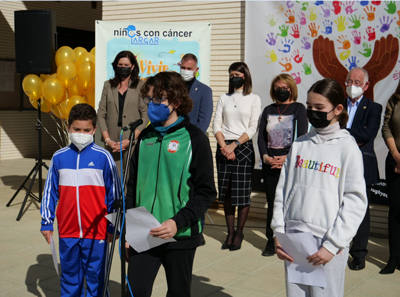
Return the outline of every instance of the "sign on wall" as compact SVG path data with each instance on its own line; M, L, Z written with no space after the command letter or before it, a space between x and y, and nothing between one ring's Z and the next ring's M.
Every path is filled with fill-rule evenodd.
M198 60L199 73L197 78L204 83L209 85L210 76L211 30L211 24L205 23L194 23L160 22L154 23L140 22L136 22L132 20L124 20L122 21L96 21L96 106L98 106L100 99L104 81L108 80L114 77L114 71L111 64L119 52L125 50L131 51L135 56L138 61L140 69L139 75L143 79L153 76L162 71L180 71L180 61L182 56L187 53L191 53L197 56Z
M245 59L251 70L254 85L253 92L262 98L263 108L273 102L269 97L270 84L273 78L280 73L289 73L296 82L299 92L298 101L305 104L307 91L313 83L325 77L336 79L345 88L345 81L348 71L355 67L363 67L369 72L370 84L365 96L381 104L385 108L388 99L396 88L400 77L399 53L400 21L400 2L390 1L247 1L246 5L246 28ZM387 153L387 149L379 132L374 146L378 156L381 177L384 177L384 159Z

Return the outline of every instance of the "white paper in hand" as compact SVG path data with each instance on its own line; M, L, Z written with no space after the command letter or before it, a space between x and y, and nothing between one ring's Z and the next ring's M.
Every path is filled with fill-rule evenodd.
M282 233L276 232L275 234L283 250L294 259L293 264L285 260L288 273L288 282L314 286L323 287L327 286L325 271L322 265L315 266L311 263L308 263L307 257L317 252L318 248L311 232L299 233Z
M58 267L58 261L56 249L54 241L52 236L51 235L51 240L50 245L53 261L54 266L58 276L59 276Z
M151 235L149 235L150 230L157 227L162 226L153 215L144 207L138 207L126 211L126 240L130 245L134 249L139 253L150 249L168 242L175 242L176 240L172 238L166 240L158 238L155 238ZM114 224L116 215L115 213L106 216L107 219Z

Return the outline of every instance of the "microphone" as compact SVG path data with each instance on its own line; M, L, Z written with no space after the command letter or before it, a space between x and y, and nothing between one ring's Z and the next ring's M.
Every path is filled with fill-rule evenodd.
M130 123L121 130L126 131L130 129L132 131L134 131L137 127L143 123L143 120L141 119L138 120Z

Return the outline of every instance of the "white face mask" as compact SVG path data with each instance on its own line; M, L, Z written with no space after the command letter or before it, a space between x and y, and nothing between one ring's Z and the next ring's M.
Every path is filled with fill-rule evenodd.
M93 134L75 133L69 133L69 137L71 141L79 150L80 151L93 142Z
M362 95L364 91L363 91L362 87L357 86L353 85L351 85L346 88L346 91L349 97L353 99L357 98Z
M181 69L180 68L180 73L184 81L190 81L194 76L194 71L187 70Z

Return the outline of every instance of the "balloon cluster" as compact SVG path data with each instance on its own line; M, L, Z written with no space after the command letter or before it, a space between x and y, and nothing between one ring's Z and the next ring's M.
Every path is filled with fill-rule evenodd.
M57 72L50 75L41 74L40 77L32 74L26 76L23 81L22 86L32 105L37 109L39 100L41 105L41 111L47 113L51 112L60 119L68 119L69 112L74 105L81 103L87 103L94 107L95 101L95 47L89 53L84 47L77 47L73 49L67 46L63 46L56 51L55 60L57 67Z

